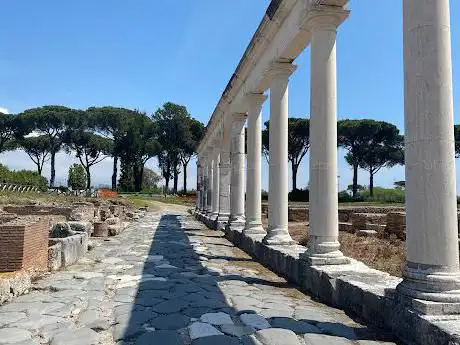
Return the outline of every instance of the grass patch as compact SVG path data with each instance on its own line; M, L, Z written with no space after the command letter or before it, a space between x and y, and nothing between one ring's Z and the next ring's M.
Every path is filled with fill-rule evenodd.
M173 204L187 206L193 206L195 202L191 197L171 196L166 197L160 196L152 196L140 194L137 195L127 194L121 196L125 197L123 198L130 200L137 207L147 206L150 201L154 201L163 203L168 204Z
M51 194L44 192L39 193L35 192L26 192L22 193L11 191L0 191L0 205L10 204L23 205L38 202L44 202L49 203L56 202L60 203L64 202L66 203L70 203L78 201L82 201L84 198L80 197Z

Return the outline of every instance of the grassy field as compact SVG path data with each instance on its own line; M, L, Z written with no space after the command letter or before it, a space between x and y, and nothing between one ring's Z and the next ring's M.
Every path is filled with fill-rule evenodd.
M137 207L149 206L149 202L155 201L153 202L159 202L167 204L172 204L186 206L193 206L195 203L194 199L189 197L171 196L163 197L165 196L151 196L139 194L140 195L132 194L122 194L121 197L130 201Z
M59 195L54 194L50 194L43 192L39 193L35 192L27 192L21 193L9 191L0 191L0 204L4 205L9 204L23 205L28 204L39 202L44 203L54 203L52 202L60 203L64 202L66 203L70 203L78 201L82 201L82 197Z

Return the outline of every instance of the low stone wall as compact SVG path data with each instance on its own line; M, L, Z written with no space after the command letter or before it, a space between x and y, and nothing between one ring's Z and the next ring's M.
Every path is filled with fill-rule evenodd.
M61 247L61 264L60 268L66 267L71 265L77 262L81 257L85 255L88 250L88 237L86 233L79 233L68 237L60 238L50 238L50 245L54 246L59 243Z
M48 248L48 270L51 271L55 271L59 270L62 266L62 244L63 243L59 242L50 241L50 245Z
M32 221L26 219L19 222L16 220L11 223L5 223L0 226L0 272L8 272L24 270L32 270L47 271L48 245L48 236L49 226L47 221L43 219Z
M19 206L13 205L3 206L3 210L9 213L13 213L20 216L34 215L39 216L47 216L58 215L65 216L68 220L72 212L72 208L68 207L42 206L44 205L25 205Z
M31 286L31 279L28 273L21 272L21 273L16 274L9 277L5 277L0 279L0 305L1 305L10 301L15 297L28 293Z
M459 344L458 329L460 322L460 315L423 315L432 306L429 302L405 299L394 291L401 279L371 268L358 261L351 259L349 264L343 265L310 266L300 258L300 254L305 252L306 248L299 245L285 246L269 246L262 243L263 235L243 235L241 230L234 230L227 228L226 233L227 238L260 262L275 272L285 277L322 302L341 309L373 325L390 330L404 341L421 345L448 345Z

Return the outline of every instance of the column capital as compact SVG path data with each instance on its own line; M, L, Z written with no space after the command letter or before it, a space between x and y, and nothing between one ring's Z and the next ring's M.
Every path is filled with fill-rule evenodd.
M245 113L233 113L232 116L232 129L236 130L240 130L244 125L247 117L247 114Z
M286 62L275 61L271 62L269 67L266 71L265 74L271 81L271 79L282 78L289 78L292 73L297 69L297 66L289 62Z
M301 26L302 29L308 30L313 32L319 30L336 30L339 25L349 16L350 10L335 6L319 5L315 5L308 9Z
M247 93L245 96L246 100L246 104L247 103L249 107L255 107L260 108L265 101L266 101L267 97L265 94L261 93Z

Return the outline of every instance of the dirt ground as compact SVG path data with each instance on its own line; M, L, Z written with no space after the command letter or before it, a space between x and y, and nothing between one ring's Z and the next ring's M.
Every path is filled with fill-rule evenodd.
M370 267L386 272L394 276L400 277L403 265L405 261L405 245L404 241L397 239L387 239L371 237L362 237L355 234L344 232L339 232L339 238L342 252L347 256L363 262ZM308 245L308 223L304 222L289 222L289 231L293 239L303 245ZM264 227L267 226L268 219L263 218Z

